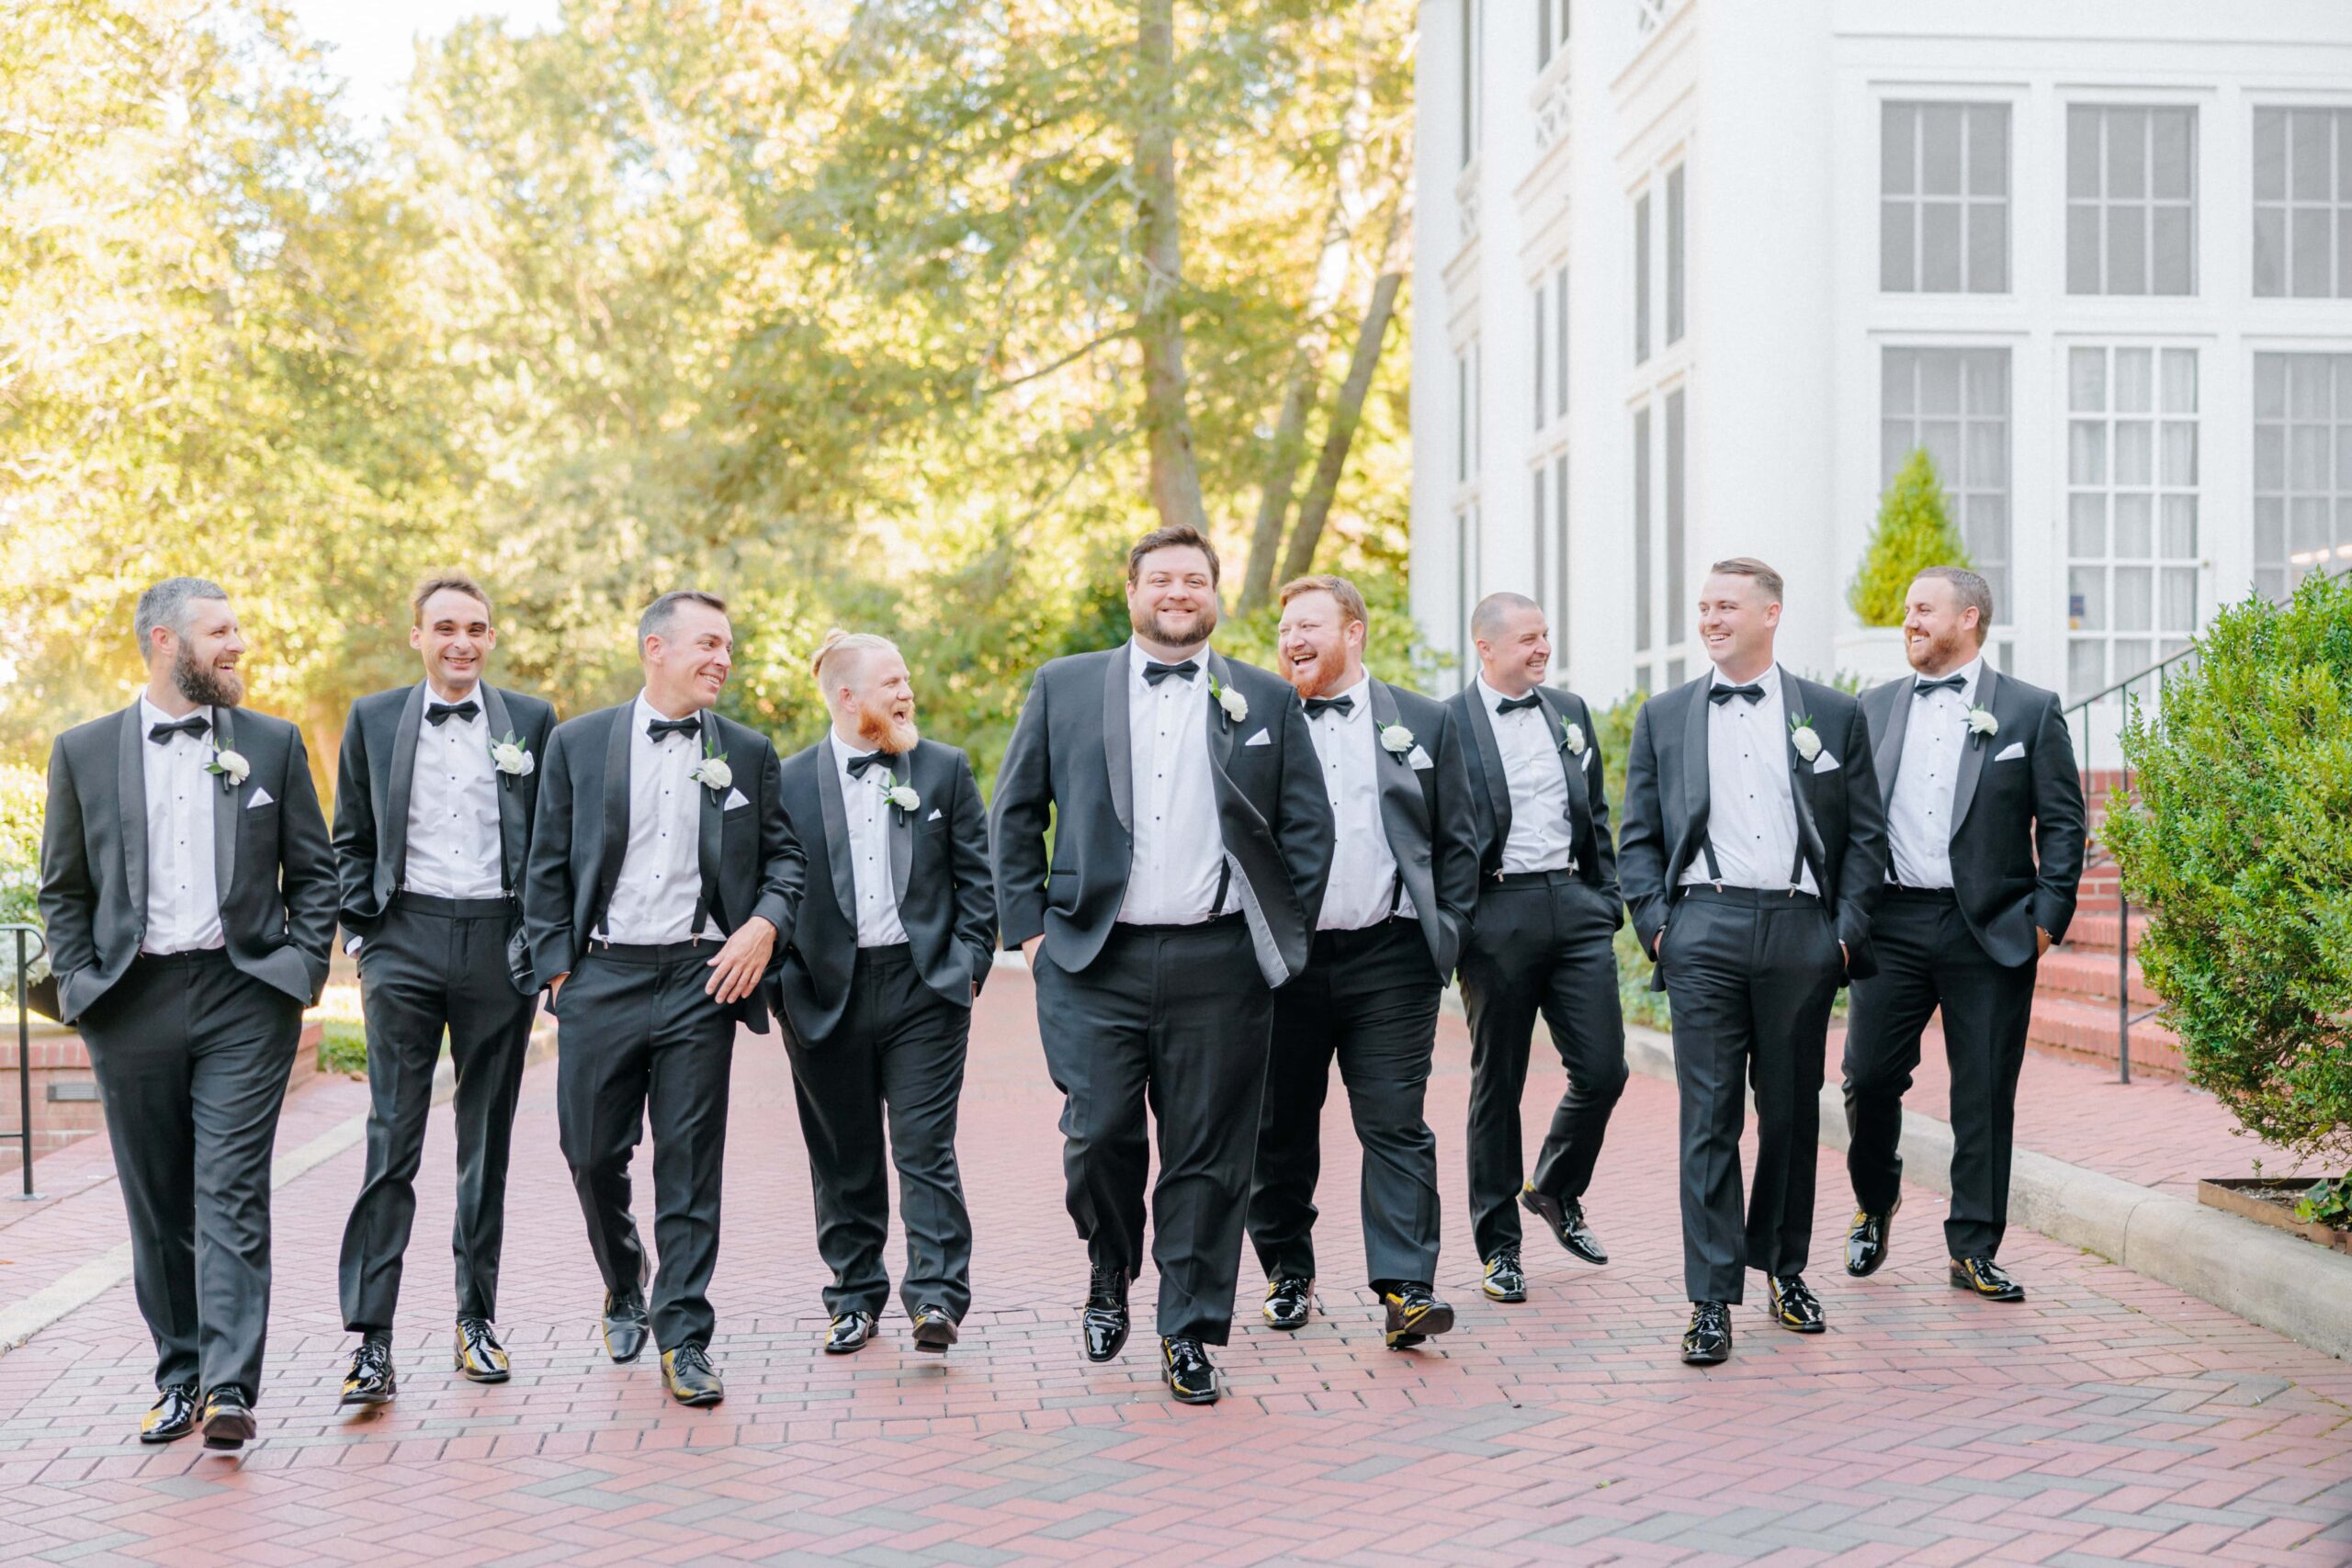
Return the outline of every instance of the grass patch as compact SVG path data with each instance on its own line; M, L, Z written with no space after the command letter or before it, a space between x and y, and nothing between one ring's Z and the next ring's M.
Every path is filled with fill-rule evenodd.
M323 1023L322 1035L317 1050L317 1065L320 1072L365 1077L368 1069L367 1039L364 1026L358 1023L331 1018Z

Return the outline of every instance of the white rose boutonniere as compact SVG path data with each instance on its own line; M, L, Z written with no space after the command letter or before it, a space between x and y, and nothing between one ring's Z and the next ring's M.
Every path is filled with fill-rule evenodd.
M500 774L503 787L511 788L513 779L532 774L536 769L536 758L511 731L504 739L491 744L490 753L495 771Z
M1588 741L1584 732L1577 723L1563 719L1561 746L1570 756L1581 756L1587 748Z
M1823 749L1823 743L1812 726L1809 716L1799 714L1790 719L1791 741L1801 759L1809 763L1815 760Z
M1968 710L1967 724L1973 744L1982 744L1984 740L1997 734L1999 727L1996 716L1986 707L1979 705Z
M1384 750L1393 755L1403 756L1410 752L1416 743L1414 735L1408 728L1400 724L1383 726L1378 732L1379 743Z
M881 776L880 786L884 798L890 807L902 813L913 813L921 805L921 795L910 785L899 783L886 773Z
M242 785L249 774L250 763L242 754L232 750L215 746L211 761L207 764L206 771L221 779L223 791L227 792Z
M695 782L716 792L729 789L732 781L731 772L723 753L713 753L704 756L688 776Z
M1221 685L1212 674L1209 684L1210 692L1228 724L1245 722L1249 714L1249 705L1243 694L1229 687Z

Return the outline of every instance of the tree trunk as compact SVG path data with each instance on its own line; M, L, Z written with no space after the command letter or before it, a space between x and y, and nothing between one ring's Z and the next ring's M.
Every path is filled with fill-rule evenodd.
M1148 442L1150 498L1162 525L1188 524L1205 532L1207 525L1189 417L1182 311L1182 277L1175 123L1172 0L1138 0L1135 169L1138 202L1137 231L1145 279L1137 322L1144 368L1144 427Z
M1348 374L1341 386L1317 466L1300 510L1299 520L1282 566L1285 581L1309 572L1378 362L1401 282L1401 273L1387 270L1376 279L1360 330Z

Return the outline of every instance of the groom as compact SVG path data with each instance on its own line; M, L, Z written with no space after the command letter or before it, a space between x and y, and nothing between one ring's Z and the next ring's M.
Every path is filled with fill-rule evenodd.
M1164 1381L1182 1403L1213 1404L1220 1390L1204 1346L1227 1342L1270 1042L1272 990L1304 971L1329 868L1334 826L1300 699L1282 679L1208 650L1218 615L1218 558L1202 533L1181 524L1148 533L1129 552L1125 592L1135 637L1119 649L1057 659L1038 671L999 772L990 833L1004 942L1026 954L1035 976L1040 1032L1052 1077L1064 1094L1066 1202L1091 1259L1081 1338L1090 1361L1111 1360L1128 1336L1127 1288L1143 1262L1148 1104L1157 1111L1160 1172L1151 1198Z

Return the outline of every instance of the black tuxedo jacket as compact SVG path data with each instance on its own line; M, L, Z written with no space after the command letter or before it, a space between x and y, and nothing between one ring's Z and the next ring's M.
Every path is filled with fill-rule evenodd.
M1431 764L1416 770L1409 752L1394 754L1374 741L1381 815L1387 845L1441 977L1452 977L1472 921L1476 898L1477 851L1476 824L1460 726L1450 705L1374 678L1367 682L1373 718L1379 728L1403 724Z
M1538 687L1566 784L1575 857L1580 877L1613 900L1619 899L1617 852L1605 791L1603 759L1588 704L1564 688ZM1478 841L1477 874L1483 879L1499 874L1513 817L1513 807L1489 710L1475 682L1449 699L1447 704L1474 741L1467 754ZM1577 725L1585 739L1583 751L1572 754L1566 748L1565 725Z
M629 772L635 698L555 726L537 770L541 781L524 889L525 929L536 974L542 983L570 973L604 918L620 874L629 832ZM702 716L704 751L725 756L732 778L728 789L699 788L699 858L705 892L718 926L730 933L756 915L775 926L779 953L793 935L806 874L805 857L780 801L780 763L773 746L757 732L707 710ZM736 1016L756 1032L766 1032L770 997L763 984L736 1005ZM726 804L740 793L741 805Z
M996 948L996 899L989 852L986 818L977 781L963 750L923 739L911 753L891 759L892 778L912 788L920 799L911 813L888 807L890 877L913 961L927 986L946 1001L967 1010L989 974ZM795 837L807 851L808 885L778 974L782 1011L795 1039L819 1043L831 1034L846 1009L857 951L856 895L834 739L829 735L782 762L781 798Z
M1964 744L1954 790L1950 854L1956 895L1964 920L1987 955L2005 966L2019 966L2037 957L2036 926L2062 941L2074 914L2084 860L2086 820L2085 802L2070 735L2055 694L1998 673L1987 663L1980 671L1976 706L1990 709L1998 727L1992 737L1972 734ZM1916 676L1906 675L1875 688L1860 698L1874 743L1875 773L1882 797L1892 806L1908 720L1914 710Z
M363 937L376 925L404 878L415 750L430 688L421 682L365 696L354 705L345 725L339 760L334 832L344 930ZM548 702L482 683L476 690L492 741L514 736L536 761L544 755L556 714ZM498 776L503 886L517 893L523 883L540 779L536 769L527 774Z
M244 756L251 769L242 785L221 784L213 794L214 861L227 954L236 968L308 1005L315 1003L327 978L336 899L334 857L300 731L288 721L244 709L213 708L212 742ZM149 744L136 701L129 708L68 730L55 741L50 765L39 899L64 1022L75 1021L118 983L138 953L145 928L149 865L143 746Z
M1098 956L1125 897L1133 857L1128 644L1112 649L1056 659L1037 672L1000 769L989 825L1004 945L1011 950L1040 933L1056 965L1081 972ZM1261 973L1269 985L1280 985L1303 971L1328 877L1335 829L1302 705L1293 688L1272 673L1208 652L1206 672L1247 702L1246 718L1230 721L1200 681L1216 813ZM1049 822L1054 831L1050 869L1045 842Z
M1824 771L1800 758L1792 739L1784 741L1800 845L1846 951L1849 978L1865 978L1877 972L1870 925L1885 884L1887 864L1883 803L1871 766L1870 732L1856 697L1797 677L1781 668L1782 710L1791 720L1805 716L1836 767ZM1630 750L1619 859L1623 893L1645 953L1653 952L1686 867L1702 855L1710 808L1708 728L1713 671L1646 701L1637 716ZM1663 989L1663 973L1653 976L1653 989Z

